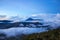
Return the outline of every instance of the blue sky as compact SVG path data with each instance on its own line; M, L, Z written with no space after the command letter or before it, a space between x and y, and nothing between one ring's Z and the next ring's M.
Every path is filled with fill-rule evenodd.
M43 13L41 14L48 13L55 14L56 13L60 13L60 8L59 10L60 5L58 4L60 4L60 0L0 0L0 15L4 15L13 16L18 15L23 17L24 16L28 16L32 14L38 14Z

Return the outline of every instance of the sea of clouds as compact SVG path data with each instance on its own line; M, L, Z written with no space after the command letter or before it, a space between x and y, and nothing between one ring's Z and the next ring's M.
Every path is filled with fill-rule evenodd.
M7 37L19 35L25 34L25 35L34 33L38 33L42 32L47 31L46 28L32 28L24 27L26 28L22 27L16 27L18 28L14 28L4 29L0 29L0 33L6 34Z
M18 26L17 28L13 28L5 29L0 29L0 33L4 33L5 34L9 37L10 36L15 36L19 34L26 34L37 33L47 31L46 28L34 28L22 27L19 28ZM39 18L44 20L44 23L49 25L54 28L58 28L60 25L60 14L59 13L55 14L34 14L28 17L37 18ZM24 16L24 18L25 18L25 17Z
M45 13L46 14L33 14L32 17L43 19L45 24L48 24L53 27L57 27L60 26L60 13L52 14L53 13L49 14Z

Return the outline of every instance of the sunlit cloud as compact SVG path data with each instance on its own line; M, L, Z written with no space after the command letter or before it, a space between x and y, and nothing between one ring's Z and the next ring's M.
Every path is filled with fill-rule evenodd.
M8 17L5 15L0 15L0 20L8 20Z

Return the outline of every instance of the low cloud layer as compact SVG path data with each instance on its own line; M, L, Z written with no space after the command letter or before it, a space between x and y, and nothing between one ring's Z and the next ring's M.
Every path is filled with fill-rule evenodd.
M56 13L58 14L33 14L32 17L34 18L38 18L43 19L45 23L50 25L54 27L54 26L58 27L56 26L60 26L60 13Z
M7 37L19 35L25 34L25 35L33 33L39 33L45 31L47 31L46 28L32 28L24 27L26 28L22 27L23 28L20 27L16 27L18 28L14 28L4 29L0 29L0 33L3 33L7 35Z
M24 28L21 28L17 27L19 28L14 28L4 29L0 29L0 33L4 33L8 36L16 36L18 34L28 34L41 32L46 31L46 29L44 28L26 28L28 27ZM58 13L56 14L34 14L30 17L34 18L38 18L43 19L44 23L49 25L54 28L56 28L60 26L60 14Z

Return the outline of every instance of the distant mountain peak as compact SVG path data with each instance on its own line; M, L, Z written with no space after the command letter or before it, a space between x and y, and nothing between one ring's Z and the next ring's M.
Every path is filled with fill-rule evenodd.
M29 19L26 19L26 21L30 21L34 19L31 18L27 18Z

